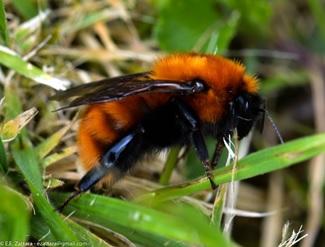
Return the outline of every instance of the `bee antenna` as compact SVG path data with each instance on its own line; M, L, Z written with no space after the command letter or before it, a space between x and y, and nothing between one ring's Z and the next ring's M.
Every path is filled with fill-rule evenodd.
M62 212L64 208L68 205L69 202L78 196L83 192L79 190L77 191L76 191L70 194L69 197L67 197L63 203L58 207L57 207L55 211L60 212Z
M279 129L278 128L272 118L269 113L265 108L264 111L274 130L281 144L285 143L284 142L284 141L281 134L280 133Z

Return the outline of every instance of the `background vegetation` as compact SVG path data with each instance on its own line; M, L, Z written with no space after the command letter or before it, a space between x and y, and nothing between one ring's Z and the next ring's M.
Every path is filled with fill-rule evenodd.
M0 241L7 240L12 247L26 241L52 246L56 244L76 246L291 246L299 243L302 247L323 246L325 242L324 190L325 108L324 57L325 45L325 5L321 0L295 1L237 0L96 0L92 1L80 0L53 1L49 0L0 0L0 94L1 98L0 159ZM60 214L54 210L64 199L80 176L75 168L78 161L75 142L78 114L76 109L59 112L52 112L63 103L48 101L54 91L101 78L148 70L155 59L165 53L190 51L220 54L243 61L249 72L257 75L261 82L261 93L267 100L267 105L285 140L285 145L279 145L270 123L266 122L263 133L254 132L252 142L248 137L242 144L234 143L235 156L233 166L224 166L227 152L221 165L215 172L215 182L220 185L218 195L211 193L196 156L192 152L175 167L179 149L174 149L167 155L161 155L145 162L113 188L85 194L75 200ZM252 153L241 159L242 151ZM212 149L214 144L213 140L208 140Z

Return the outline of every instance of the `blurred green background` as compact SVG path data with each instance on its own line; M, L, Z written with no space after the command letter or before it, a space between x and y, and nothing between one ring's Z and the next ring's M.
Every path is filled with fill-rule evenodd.
M325 83L324 79L325 63L325 2L320 0L295 1L239 0L64 0L60 1L42 0L0 0L0 199L0 247L4 240L11 240L10 245L15 246L26 241L35 243L40 241L49 246L53 243L69 243L73 246L300 246L325 246L324 182L325 168ZM196 52L217 54L242 61L249 72L260 78L260 92L267 102L267 107L287 144L280 146L270 123L266 121L263 132L254 131L252 140L240 145L253 153L237 163L234 174L231 167L221 167L216 170L216 183L221 185L216 196L211 191L196 156L192 152L174 168L179 149L170 152L165 170L166 155L161 155L146 161L111 190L102 190L87 194L74 201L60 214L54 211L54 207L59 205L81 175L76 170L77 158L75 142L78 115L77 109L53 113L60 103L49 100L55 89L62 89L101 78L149 70L153 61L160 56L175 52ZM214 147L214 140L208 140L210 149ZM241 182L227 184L234 179Z

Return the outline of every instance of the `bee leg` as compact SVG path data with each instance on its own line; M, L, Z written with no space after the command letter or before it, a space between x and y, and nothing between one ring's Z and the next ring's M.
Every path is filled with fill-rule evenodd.
M137 135L135 131L122 138L117 142L108 150L106 152L102 157L100 163L89 171L86 174L80 181L77 186L79 191L83 192L88 190L106 175L111 175L112 183L121 176L121 171L118 169L117 164L121 156L128 146L130 145Z
M208 152L203 136L200 130L196 130L192 132L192 141L194 145L194 149L195 149L198 156L204 167L205 171L206 174L208 178L212 189L214 190L218 187L217 186L213 180L214 176L213 175L213 171L212 164L209 159Z
M198 118L195 115L187 105L180 101L175 101L176 105L178 106L180 117L184 118L183 119L184 124L189 128L190 132L190 138L193 144L195 150L198 156L204 167L205 171L206 174L210 182L211 186L211 187L214 191L217 187L217 186L213 180L214 176L213 175L213 171L209 157L208 151L199 125L200 125Z
M216 167L220 159L224 145L221 138L217 141L215 148L212 158L212 160L211 164L212 168Z
M103 156L100 163L85 174L77 185L76 191L67 198L62 205L57 208L58 211L62 211L64 208L70 201L89 189L105 176L109 176L110 181L112 184L122 175L122 171L118 168L117 164L121 156L130 144L134 144L135 138L139 135L141 131L137 130L125 136L117 142L108 150L106 152Z
M65 207L67 206L70 201L79 196L82 192L78 190L74 192L69 195L62 204L55 209L55 211L60 212L62 212Z

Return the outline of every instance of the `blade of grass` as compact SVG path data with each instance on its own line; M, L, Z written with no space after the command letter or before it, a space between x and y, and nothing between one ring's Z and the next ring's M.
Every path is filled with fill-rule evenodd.
M234 176L233 175L232 166L229 166L215 170L214 174L215 178L214 181L217 185L229 182L234 178L236 180L242 180L284 168L311 158L321 153L325 153L325 134L320 134L302 138L280 145L262 150L249 155L239 161ZM206 177L201 177L190 182L175 186L172 186L157 190L143 195L136 199L138 201L146 201L150 203L169 200L175 198L204 190L210 187Z
M37 155L30 142L27 137L27 132L23 129L19 136L12 142L10 146L14 161L25 179L32 193L34 203L38 211L42 216L50 227L52 232L58 240L70 240L75 241L77 239L69 227L58 214L54 211L53 207L49 204L44 195L42 180L42 175ZM12 88L7 86L5 89L6 101L5 114L5 118L11 117L19 114L22 107L17 94Z
M43 158L51 152L60 142L62 138L71 127L70 125L67 125L53 134L48 138L41 143L36 147L36 150L41 160Z
M138 243L141 246L149 247L164 246L168 243L168 247L184 247L188 246L184 244L179 241L175 241L161 237L157 236L137 230L131 230L130 232L130 228L126 227L110 222L105 223L105 225L99 224L98 223L85 220L78 218L74 218L77 222L84 225L92 229L96 229L100 228L103 232L101 233L106 235L105 236L114 232L123 236L123 237L128 239L134 243ZM132 232L132 234L129 233Z
M308 4L311 10L316 22L319 27L319 30L322 37L323 41L325 41L325 19L324 8L324 4L321 2L323 1L313 0L308 0Z
M6 85L4 90L5 90L4 112L5 114L5 121L12 119L13 119L16 117L23 111L22 108L20 100L16 90L17 90L16 85Z
M164 212L125 201L98 195L90 194L85 194L80 197L69 204L64 211L66 213L74 211L73 217L81 218L104 226L112 227L113 224L128 228L127 238L135 231L139 231L148 234L155 235L176 241L181 241L190 244L205 244L205 246L231 246L229 242L222 236L221 232L216 231L216 229L211 227L207 218L202 218L197 210L193 211L180 204L169 205L168 209L169 213ZM56 203L61 204L66 197L66 194L58 193L53 193L52 197Z
M177 165L178 155L181 149L181 147L173 147L175 148L171 148L169 152L168 157L163 170L161 174L159 182L160 182L160 184L166 185L168 184L174 168Z
M8 171L7 156L5 151L5 147L4 146L1 137L0 140L0 172L4 174Z
M39 164L36 153L32 146L27 138L22 135L20 138L16 139L12 145L11 145L13 157L19 169L25 178L33 197L34 202L38 211L44 219L50 228L53 234L57 240L68 241L77 241L78 239L73 232L69 226L60 216L49 203L44 196L44 192L42 184L42 177Z
M44 168L47 167L52 164L69 156L72 155L77 152L77 147L75 146L69 146L71 147L67 147L61 150L60 151L60 152L49 155L45 158L42 160L42 164Z
M69 242L70 245L74 243L74 246L89 246L108 247L112 246L110 245L95 235L87 229L77 224L71 220L67 219L66 220L70 226L73 230L76 235L81 236L82 236L82 241L73 242ZM55 243L56 242L56 238L55 237L52 233L50 229L44 220L44 219L36 215L32 217L31 222L31 232L33 237L44 242L51 242Z
M37 82L51 87L57 90L64 90L70 84L68 81L56 78L51 76L32 64L25 61L16 53L8 48L0 45L0 63L9 68L20 74Z
M25 241L30 231L29 226L29 222L30 214L26 200L23 196L14 190L4 185L0 185L0 197L2 201L0 204L0 214L1 218L0 223L0 239L9 241Z
M35 154L33 149L30 143L25 136L20 138L16 139L11 147L12 154L15 161L20 170L24 176L30 188L36 191L43 193L42 174L38 162L37 157L33 154Z
M74 218L76 221L86 225L91 228L95 226L95 227L99 227L105 230L106 228L108 232L113 231L123 235L133 242L138 243L142 246L150 247L163 246L167 243L171 247L183 247L188 246L178 241L168 239L135 229L131 229L127 226L122 225L113 222L109 220L102 221L97 219L94 215L88 215L88 217L84 216L83 214L79 215L74 214ZM62 195L52 194L51 197L54 201L59 201L58 204L59 205L63 202ZM85 207L92 205L92 203L85 205L79 204L80 206ZM93 198L92 201L96 201L96 198ZM79 209L75 211L79 214ZM68 207L69 210L69 204Z
M227 192L227 185L225 184L223 184L219 186L218 193L215 199L212 212L211 218L211 222L217 229L221 229L221 225L223 212L225 200L225 196Z
M5 11L4 4L3 0L0 0L0 36L5 45L9 46L9 36L7 26L6 15Z
M207 53L220 54L224 53L228 48L231 41L235 35L237 31L237 27L240 17L240 16L239 12L235 11L234 11L226 22L222 22L221 24L217 25L218 26L211 36L211 38L208 44L207 48L205 52Z

